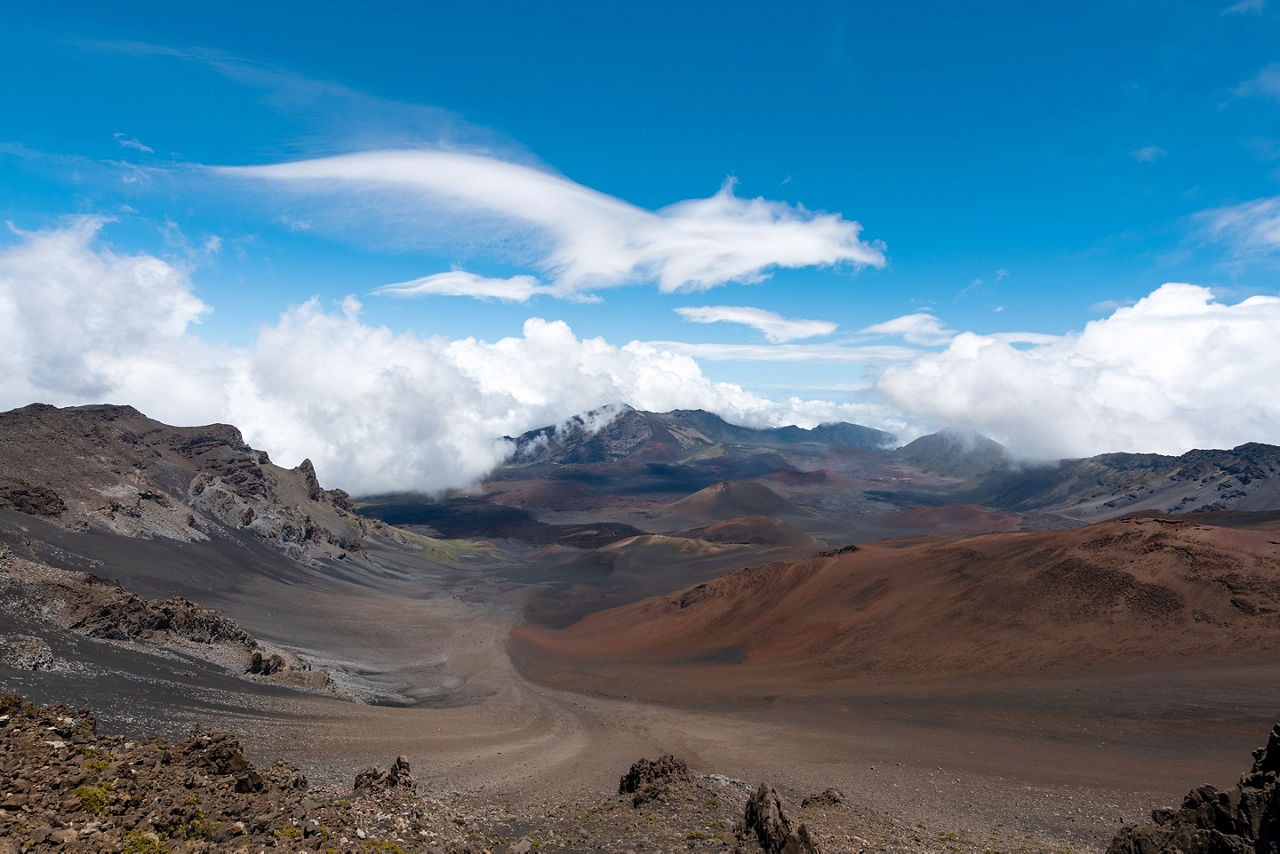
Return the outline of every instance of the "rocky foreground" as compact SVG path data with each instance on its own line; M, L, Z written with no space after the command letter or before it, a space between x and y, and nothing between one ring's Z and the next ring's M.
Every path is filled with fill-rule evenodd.
M1107 854L1278 854L1280 846L1280 723L1272 729L1267 745L1254 751L1254 764L1231 790L1221 791L1209 784L1190 791L1179 809L1159 809L1152 811L1152 823L1123 827L1107 849Z
M788 803L770 786L692 772L683 761L671 756L636 762L619 781L617 792L569 800L550 800L533 794L521 804L497 803L482 794L421 790L404 759L359 772L351 787L312 787L298 770L282 761L261 769L248 760L236 735L200 729L179 742L101 734L90 712L56 704L40 708L13 694L0 697L0 854L29 850L112 852L311 850L340 852L411 851L527 854L535 850L588 851L759 851L793 854L822 851L965 852L1065 851L1063 844L1014 834L982 836L915 825L860 807L832 788ZM1121 848L1117 851L1172 852L1173 848ZM1196 851L1254 851L1250 848L1205 848Z

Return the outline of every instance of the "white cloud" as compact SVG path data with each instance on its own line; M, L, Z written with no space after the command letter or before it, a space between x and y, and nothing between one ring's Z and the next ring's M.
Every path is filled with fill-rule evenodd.
M1215 301L1207 288L1177 283L1165 285L1132 306L1120 308L1107 318L1090 322L1081 332L1054 337L1028 348L1016 348L994 336L959 333L944 352L922 355L910 364L888 367L878 380L877 390L907 413L937 424L977 430L1007 443L1017 452L1034 457L1082 456L1117 450L1181 453L1196 447L1231 447L1247 441L1280 442L1280 398L1273 392L1280 370L1280 298L1257 295L1233 305Z
M774 312L748 306L704 306L700 307L679 307L674 310L687 320L700 323L728 322L746 325L762 332L768 341L778 343L817 336L828 335L836 330L837 324L829 321L786 318Z
M51 231L17 233L18 241L0 253L0 409L41 401L62 405L101 402L130 403L154 418L174 424L231 423L240 427L248 440L288 466L310 456L325 484L362 492L402 489L436 490L469 485L501 461L508 449L500 437L563 421L574 414L621 401L643 409L704 408L740 424L762 426L848 419L899 432L907 426L884 407L797 399L773 401L706 377L693 358L657 344L634 342L618 347L598 338L579 339L565 323L529 318L520 336L493 341L419 336L364 324L354 297L331 309L314 300L286 310L275 324L263 326L251 347L232 348L210 344L197 336L193 326L209 308L194 295L189 266L146 255L118 255L96 241L102 219L83 217Z
M857 334L875 336L899 336L910 343L928 346L934 346L947 343L956 333L932 313L924 312L917 312L863 328Z
M1166 155L1167 151L1158 146L1151 145L1132 150L1129 155L1139 162L1148 163L1155 162Z
M1224 9L1221 13L1222 15L1252 13L1259 14L1264 10L1265 0L1242 0Z
M440 273L406 282L386 285L376 288L372 293L400 297L417 297L435 295L471 297L481 299L497 299L509 302L524 302L536 295L553 293L553 289L540 283L535 276L520 275L509 278L489 278L457 269L449 272Z
M861 225L836 214L815 213L782 202L736 197L731 179L711 198L684 201L651 212L551 173L484 155L435 149L429 150L375 151L267 166L218 168L217 174L274 183L291 191L343 198L344 222L351 199L361 199L365 211L396 223L405 241L421 240L423 234L452 230L454 239L483 240L488 249L532 262L563 295L653 280L663 292L696 291L731 282L755 282L767 277L773 269L839 265L884 266L883 247L860 240Z
M80 216L55 229L35 232L14 231L20 242L0 252L0 379L0 398L10 406L40 400L60 404L113 401L146 405L173 404L196 411L212 421L223 409L216 400L202 408L201 377L222 358L186 332L209 308L193 294L187 267L147 255L120 255L90 246L104 219Z
M919 349L899 346L852 346L844 344L781 344L777 345L698 343L671 341L648 342L654 346L700 359L715 361L761 361L766 362L877 365L908 361L921 354Z
M1236 205L1207 210L1196 215L1195 219L1201 224L1204 236L1213 241L1226 244L1237 258L1273 252L1280 248L1280 196L1258 199Z
M1280 63L1271 63L1264 67L1257 76L1236 86L1233 90L1233 94L1237 96L1260 96L1280 99Z
M154 149L142 143L135 138L119 132L112 134L119 146L149 153L154 153Z

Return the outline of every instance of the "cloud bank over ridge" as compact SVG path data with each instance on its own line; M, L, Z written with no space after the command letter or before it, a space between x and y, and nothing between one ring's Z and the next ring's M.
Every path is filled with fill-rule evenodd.
M942 350L848 347L852 359L883 363L873 398L856 404L794 398L775 402L733 384L711 381L680 342L631 342L619 347L600 338L580 338L563 322L529 318L519 335L494 341L401 333L365 323L352 296L336 307L314 299L287 309L246 348L215 344L199 336L199 320L210 310L195 294L187 261L115 253L96 239L104 220L82 216L51 230L19 233L0 256L0 409L40 401L63 405L104 402L127 403L170 424L231 423L285 465L311 456L325 483L360 493L398 489L436 490L469 485L502 460L508 449L502 438L605 405L625 402L642 409L703 408L750 427L851 420L910 436L922 426L968 428L993 436L1025 456L1049 458L1125 450L1179 453L1194 447L1228 447L1247 441L1280 442L1280 400L1272 392L1280 367L1280 297L1254 296L1234 304L1216 301L1208 288L1172 283L1073 334L1061 336L957 333ZM842 344L824 344L823 359L836 359ZM780 359L804 345L780 344Z
M310 456L325 483L359 493L400 489L436 490L471 485L503 459L508 449L500 437L559 422L579 412L622 401L642 409L705 408L741 424L760 426L856 419L897 431L906 425L879 407L791 399L779 403L706 378L693 358L640 341L618 347L598 338L579 339L564 322L529 318L520 335L492 342L398 333L361 322L359 302L350 297L334 309L312 300L285 310L276 323L262 327L253 345L242 349L214 345L198 336L198 319L210 309L196 297L185 262L145 255L118 256L95 240L103 219L83 216L53 230L19 233L18 243L0 252L0 380L0 409L39 401L62 405L105 402L127 403L160 420L183 425L227 421L241 428L247 440L290 466Z
M1033 339L962 332L940 353L924 355L907 364L886 367L877 389L904 411L934 423L973 429L1006 442L1018 453L1043 459L1123 450L1177 454L1196 447L1231 447L1249 441L1280 443L1280 400L1273 391L1280 364L1280 297L1253 296L1233 305L1216 301L1208 288L1169 282L1136 303L1067 336ZM1016 340L1032 341L1031 347L1014 347Z

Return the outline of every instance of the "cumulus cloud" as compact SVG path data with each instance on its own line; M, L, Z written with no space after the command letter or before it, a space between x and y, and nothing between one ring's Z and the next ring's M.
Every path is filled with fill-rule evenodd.
M292 191L326 194L344 199L359 198L379 215L393 220L407 235L420 235L429 220L435 232L450 227L484 237L492 249L532 261L561 296L652 280L663 292L696 291L731 282L758 282L775 269L845 264L855 267L885 265L883 247L860 240L861 225L838 214L817 213L781 202L737 197L730 179L712 197L679 202L652 212L545 171L479 154L434 149L367 152L266 166L218 168L217 174L273 184Z
M699 307L679 307L674 310L687 320L700 323L726 322L746 325L763 333L768 341L777 343L830 334L836 330L837 324L830 321L786 318L774 312L748 306L703 306Z
M929 312L917 312L872 325L859 330L859 335L878 336L898 336L910 343L928 346L944 344L952 339L956 331L947 327L939 318Z
M1236 304L1219 303L1207 288L1173 282L1071 335L1052 337L1024 349L997 338L967 332L957 335L943 352L922 355L909 364L887 367L876 384L880 393L908 413L938 424L976 430L1008 443L1016 452L1033 457L1083 456L1118 450L1181 453L1196 447L1231 447L1247 441L1280 442L1280 400L1273 391L1280 367L1280 298L1256 295Z
M103 402L130 403L154 418L177 424L228 422L240 426L248 441L288 466L310 456L324 483L361 493L399 489L435 490L470 485L500 462L510 448L501 438L562 421L575 414L622 401L643 409L704 408L742 425L763 426L854 420L896 432L907 426L884 407L797 399L773 401L706 377L692 357L652 343L611 344L600 338L578 338L564 322L528 319L520 335L491 342L399 333L363 322L354 297L334 307L315 300L285 310L276 323L262 327L254 344L239 349L210 344L195 334L208 307L195 296L187 263L144 255L119 255L99 243L100 218L81 218L49 231L17 233L17 242L0 253L0 409L41 401L64 405Z
M224 360L222 355L187 332L210 309L193 294L187 265L143 254L123 255L90 245L105 219L81 216L51 230L28 232L13 229L20 241L0 254L0 358L0 384L6 404L18 405L38 400L62 404L112 400L153 406L171 402L210 421L224 409L216 400L203 405L207 373Z
M481 299L497 299L508 302L525 302L533 296L552 292L554 290L542 284L534 276L520 275L509 278L487 278L460 269L428 276L405 282L385 285L375 289L372 293L400 297L419 297L435 295L471 297Z

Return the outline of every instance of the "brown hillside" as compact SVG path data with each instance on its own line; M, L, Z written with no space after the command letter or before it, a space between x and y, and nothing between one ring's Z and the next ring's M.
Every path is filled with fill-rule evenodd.
M1123 670L1139 666L1208 663L1228 658L1234 664L1269 661L1280 644L1280 550L1273 533L1160 519L1128 519L1067 531L994 534L954 540L922 538L884 542L804 560L749 568L675 593L592 615L560 631L521 626L515 636L531 647L583 665L677 667L687 662L734 659L716 668L727 677L785 673L821 685L831 681L909 681Z
M900 531L925 532L952 535L987 533L1014 530L1019 522L1015 516L994 511L980 505L947 505L943 506L916 506L889 515L879 520L882 526Z
M701 538L712 542L725 543L752 544L776 546L781 545L811 545L816 541L807 534L780 520L767 516L751 516L731 519L708 526L701 533Z
M769 488L761 484L748 481L724 481L708 487L664 507L661 512L662 516L718 521L747 516L765 516L794 515L802 512Z

